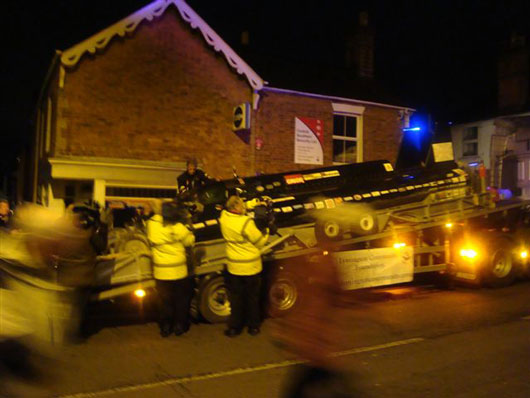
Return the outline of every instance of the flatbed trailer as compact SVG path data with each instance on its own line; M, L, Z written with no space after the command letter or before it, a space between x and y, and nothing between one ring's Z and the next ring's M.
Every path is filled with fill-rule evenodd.
M266 279L267 301L272 313L279 314L289 311L296 305L297 292L296 281L289 279L289 264L293 259L322 253L323 245L338 253L385 248L412 247L414 274L431 272L440 274L440 284L449 285L456 280L493 286L501 286L511 283L516 276L528 274L526 262L527 234L525 228L530 201L492 202L489 192L444 199L429 195L421 202L372 211L371 217L377 220L378 231L363 236L343 235L334 233L340 229L339 221L330 218L326 227L330 229L332 238L322 243L322 234L315 233L315 223L308 223L287 228L281 228L262 251L266 273L276 275L271 279ZM149 248L145 236L131 230L117 253L100 258L98 274L100 278L97 282L91 300L98 301L133 293L141 296L156 285L152 279ZM196 293L194 301L194 312L209 322L225 321L230 311L227 289L223 277L226 267L224 242L221 238L197 243L193 255L193 272L196 282ZM478 254L477 244L489 247ZM468 233L469 229L475 231L470 242Z

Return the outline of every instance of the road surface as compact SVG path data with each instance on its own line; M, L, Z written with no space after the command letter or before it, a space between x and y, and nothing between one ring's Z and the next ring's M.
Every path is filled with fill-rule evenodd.
M495 290L458 288L452 291L435 290L427 286L348 294L340 305L345 321L345 345L337 353L351 382L363 397L521 397L530 397L530 282L521 282L507 288ZM44 375L39 381L30 383L4 374L2 392L7 396L35 396L69 398L107 397L112 398L156 397L237 398L264 398L279 397L285 382L298 363L275 347L269 335L271 320L265 321L262 334L254 337L245 334L230 340L222 334L225 325L194 324L189 333L181 337L160 338L155 322L141 322L138 318L123 320L105 327L80 344L56 349L53 358L38 358L35 362Z

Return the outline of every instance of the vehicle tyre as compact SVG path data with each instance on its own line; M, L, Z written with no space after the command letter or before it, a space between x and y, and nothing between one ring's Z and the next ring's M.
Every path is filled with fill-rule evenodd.
M315 236L318 242L323 243L328 242L332 242L337 241L342 239L344 231L344 228L338 220L330 219L325 220L317 220L315 223Z
M190 312L189 310L190 317L193 322L198 323L201 319L201 317L199 309L199 299L196 291L194 291L194 294L191 300L190 305Z
M512 252L513 250L513 244L508 238L499 238L494 240L490 246L493 250L493 252L489 259L484 262L483 279L486 286L494 288L508 286L515 280L516 274L515 265Z
M199 290L199 311L204 320L211 323L217 323L226 322L230 314L230 304L228 292L228 288L222 275L218 275L203 280L200 285Z
M135 234L120 242L118 248L118 252L131 253L137 253L135 254L143 253L147 253L151 250L147 238L143 235Z
M267 297L267 304L268 302L267 312L270 317L281 317L286 315L294 309L298 302L298 282L296 277L292 273L286 272L281 272L272 280L268 288Z

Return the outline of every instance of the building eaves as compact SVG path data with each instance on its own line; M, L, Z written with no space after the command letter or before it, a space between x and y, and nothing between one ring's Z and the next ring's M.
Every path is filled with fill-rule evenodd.
M365 105L375 106L394 109L407 111L415 113L416 109L407 107L368 101L361 100L350 98L318 94L292 90L271 87L263 87L262 91L267 92L271 92L305 97L318 99L322 99L340 102L353 103Z
M244 75L252 88L255 90L260 90L266 82L240 57L234 51L193 9L186 4L184 0L155 0L155 1L76 45L62 52L61 57L61 64L66 67L74 67L80 60L85 53L93 54L106 48L111 40L116 36L123 37L127 34L133 33L142 21L151 21L162 16L170 5L174 5L177 9L183 20L190 25L192 29L199 29L206 43L216 51L222 53L230 66L240 74Z

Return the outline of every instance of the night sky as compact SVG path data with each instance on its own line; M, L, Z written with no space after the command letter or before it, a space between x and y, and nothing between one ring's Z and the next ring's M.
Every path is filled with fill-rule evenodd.
M491 116L496 113L497 58L512 33L529 34L530 1L455 1L408 1L278 0L261 1L255 0L188 0L188 4L272 86L410 106L427 113L442 127L448 122ZM4 7L2 110L2 174L11 167L19 149L26 142L32 127L33 114L40 89L55 49L65 50L147 4L149 0L48 0L39 2L9 1ZM371 26L375 29L375 79L370 90L348 81L349 71L344 65L344 41L358 22L358 13L363 10L368 12ZM242 48L239 39L243 30L249 31L250 44Z

